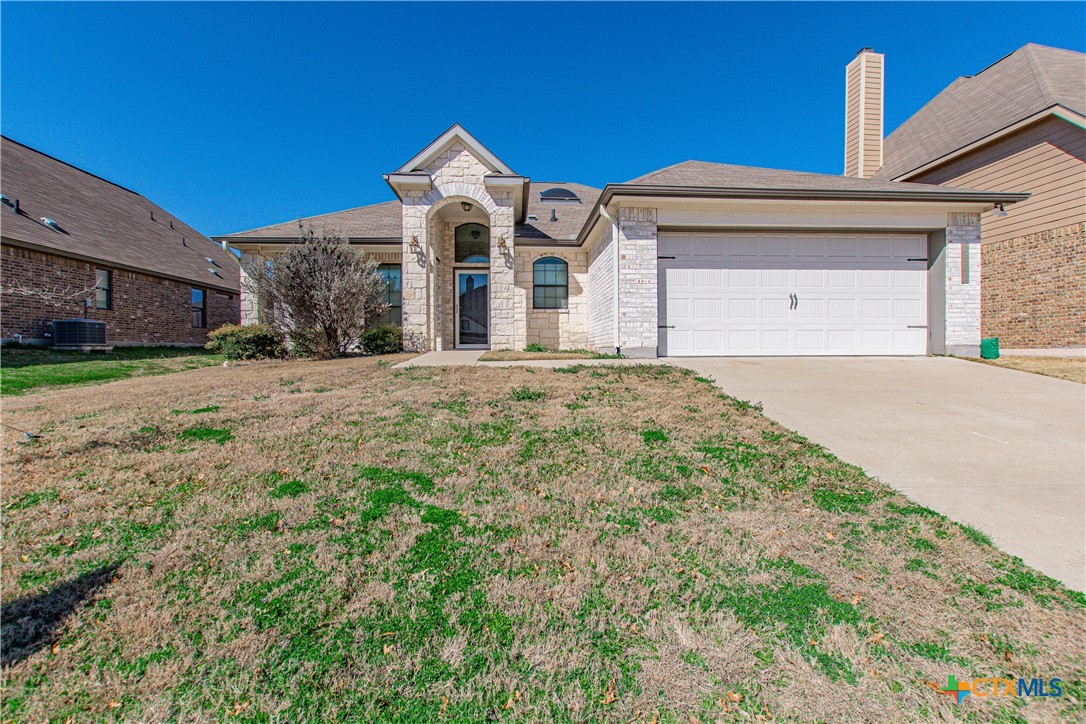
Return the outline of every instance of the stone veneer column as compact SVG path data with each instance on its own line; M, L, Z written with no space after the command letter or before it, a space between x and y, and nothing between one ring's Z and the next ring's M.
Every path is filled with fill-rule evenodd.
M947 220L945 266L946 293L945 300L946 325L945 329L947 354L978 356L981 337L981 218L979 213L950 213Z
M402 225L403 231L401 282L402 288L401 306L404 349L408 351L426 351L431 348L428 313L429 303L429 243L426 217L428 206L422 205L420 195L405 195L403 199Z
M262 323L262 312L260 300L252 288L251 273L260 273L266 262L266 257L254 252L243 252L240 261L240 322L244 325L252 325Z
M497 350L519 350L525 346L526 332L526 310L524 293L517 289L514 258L514 210L512 193L505 192L493 197L497 207L492 211L490 222L491 257L490 274L490 347ZM503 236L505 240L505 250L500 249L500 243Z
M656 356L658 343L657 240L657 211L653 208L620 208L618 212L619 287L616 291L619 302L619 346L622 354L629 357L647 358Z

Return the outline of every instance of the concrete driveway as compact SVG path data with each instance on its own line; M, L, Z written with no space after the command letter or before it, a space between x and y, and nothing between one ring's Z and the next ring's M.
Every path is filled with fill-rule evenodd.
M797 431L926 506L987 533L1000 548L1023 559L1028 564L1080 591L1086 589L1086 385L956 359L928 358L675 358L667 360L713 378L730 396L761 403L768 416Z

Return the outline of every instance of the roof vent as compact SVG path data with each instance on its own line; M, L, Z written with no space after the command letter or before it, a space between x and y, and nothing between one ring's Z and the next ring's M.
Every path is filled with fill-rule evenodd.
M47 226L55 230L60 231L61 229L59 223L55 220L51 218L42 216L44 217L40 217L41 222Z
M153 209L150 212L150 219L151 221L155 221Z
M5 195L0 194L0 202L12 208L14 205L11 199Z
M537 221L537 215L535 214L529 214L527 218L531 221Z
M169 228L172 230L174 228L172 219L171 221L170 219L169 224Z
M205 257L205 261L211 264L216 267L220 266L219 265L218 262L214 259L210 257Z
M556 209L552 208L551 212L550 221L554 222L558 220L558 218L556 214Z
M209 268L208 271L213 275L217 277L221 277L220 273L215 269L213 268Z

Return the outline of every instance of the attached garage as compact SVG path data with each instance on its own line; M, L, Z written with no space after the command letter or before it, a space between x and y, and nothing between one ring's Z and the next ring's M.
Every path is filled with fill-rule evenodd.
M723 233L660 231L658 238L658 275L659 355L666 356L875 355L924 355L928 353L928 242L926 234L759 232Z

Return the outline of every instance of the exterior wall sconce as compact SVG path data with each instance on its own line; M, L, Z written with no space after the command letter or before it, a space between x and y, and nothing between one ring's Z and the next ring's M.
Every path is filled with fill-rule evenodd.
M420 254L422 250L421 245L419 241L417 236L413 236L409 243L409 248L412 253L416 254Z
M508 251L508 247L506 239L503 234L498 241L498 248L500 252L505 253Z
M464 201L460 203L462 208L465 213L471 212L473 208L473 204L469 202Z
M1002 218L1008 216L1007 212L1005 211L1003 203L996 203L993 209L993 216L996 218Z

